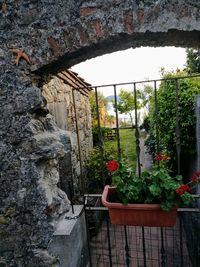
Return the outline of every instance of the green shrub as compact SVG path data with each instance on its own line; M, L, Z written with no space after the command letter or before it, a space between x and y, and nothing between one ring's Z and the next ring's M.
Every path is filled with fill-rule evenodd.
M103 157L102 157L100 149L100 147L94 147L90 154L85 167L86 167L86 179L85 177L86 186L88 190L88 192L93 193L97 193L102 192L103 186L104 188L104 182L105 184L109 184L111 183L110 176L108 172L104 167L107 161L111 159L116 159L117 157L117 151L115 147L114 149L114 142L112 145L112 143L108 146L104 146L103 150Z
M93 141L93 145L95 146L99 145L101 140L99 139L102 138L102 141L105 140L106 135L109 130L109 128L103 127L94 126L92 129Z
M176 80L169 80L167 81L162 81L160 85L159 89L157 93L157 100L159 131L160 151L167 151L176 163L176 94ZM195 95L200 93L200 78L189 78L185 79L178 79L179 87L179 105L178 112L179 116L180 138L181 149L182 153L188 155L195 154L196 150L195 120ZM146 143L149 148L149 151L153 154L155 154L156 146L156 128L155 124L156 118L155 105L155 101L153 98L150 105L150 112L149 116L150 122L150 134L148 139ZM163 78L174 78L180 75L185 75L185 73L180 73L178 74L168 74Z
M146 132L148 132L150 127L149 123L150 124L149 118L150 117L146 116L143 121L143 122L140 127L140 129L145 129Z

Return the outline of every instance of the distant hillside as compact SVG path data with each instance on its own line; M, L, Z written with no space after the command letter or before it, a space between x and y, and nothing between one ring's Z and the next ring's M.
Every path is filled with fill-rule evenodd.
M106 99L110 102L114 101L114 95L109 95L111 96L107 96ZM117 101L121 100L120 99L119 95L118 97L117 95Z

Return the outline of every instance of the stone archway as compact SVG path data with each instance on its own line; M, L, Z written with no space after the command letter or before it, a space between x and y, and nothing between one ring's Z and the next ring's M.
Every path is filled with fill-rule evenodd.
M132 47L147 46L163 46L168 45L198 47L200 38L200 23L199 12L200 4L191 0L139 1L131 0L125 1L119 0L97 1L62 1L2 1L0 11L2 18L0 24L1 31L0 66L1 79L0 84L0 101L1 105L0 124L0 167L1 175L0 214L0 261L3 266L59 266L54 257L46 251L59 216L64 213L68 202L65 194L60 198L56 184L57 170L57 158L63 155L63 148L58 137L60 129L46 116L44 100L39 89L42 83L42 73L47 72L51 73L71 66L86 59L114 51ZM52 213L52 204L56 198L59 207ZM55 178L53 185L49 186L43 179ZM15 56L20 56L21 51L25 51L20 60L13 63Z

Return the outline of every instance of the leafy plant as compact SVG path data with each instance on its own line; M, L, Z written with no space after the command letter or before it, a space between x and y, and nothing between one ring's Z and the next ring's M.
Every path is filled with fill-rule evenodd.
M119 162L112 160L107 162L106 166L112 178L112 185L116 187L116 191L117 191L120 202L125 204L132 203L161 204L161 209L166 211L170 210L176 206L181 207L187 206L194 199L190 193L192 188L200 179L200 173L197 175L191 177L191 181L187 185L182 184L182 176L177 176L172 178L166 166L166 163L169 159L169 157L161 154L158 154L155 159L157 162L150 171L146 171L142 173L141 177L135 175L130 167L129 168L125 159Z
M109 128L103 127L93 126L92 129L93 141L93 145L95 146L99 145L101 141L100 139L101 137L102 141L105 140L106 135L109 130Z
M200 50L198 49L188 48L187 50L186 48L187 55L187 59L186 70L190 73L199 73L200 71Z
M109 173L106 168L104 168L105 165L107 161L111 159L111 154L113 155L117 154L116 150L114 147L114 143L113 145L111 144L110 146L104 147L104 151L102 156L101 152L99 147L94 147L92 151L91 151L85 166L86 171L85 172L85 181L88 192L93 193L97 193L101 192L104 185L104 183L108 184L112 183L110 178Z
M144 118L142 125L141 123L140 129L144 129L147 133L149 130L149 126L150 128L149 123L149 117L147 116L145 117Z
M166 80L161 82L159 89L157 93L157 107L156 107L154 98L151 99L150 107L149 120L150 124L149 136L146 144L149 148L149 150L154 156L157 149L155 145L156 141L156 128L155 124L156 118L156 110L157 108L158 124L158 129L160 144L160 151L166 151L173 157L174 167L174 171L176 164L176 122L177 124L176 117L177 112L176 105L176 80L173 78L186 75L186 73L182 72L175 73L177 74L171 73L164 74L164 78L172 80ZM179 98L178 108L179 122L180 133L181 149L182 154L186 155L190 155L195 154L196 148L195 121L196 123L195 114L195 95L199 94L200 90L200 82L199 78L191 78L187 79L179 79L178 82L179 86L179 90L178 94Z

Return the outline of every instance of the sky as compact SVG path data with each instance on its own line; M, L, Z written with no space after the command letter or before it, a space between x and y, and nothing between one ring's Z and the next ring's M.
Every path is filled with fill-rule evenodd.
M186 52L184 48L166 47L155 48L151 47L140 47L142 48L129 49L108 54L91 59L76 65L71 68L74 71L78 73L80 77L84 78L84 80L94 86L117 83L129 82L152 79L158 79L161 77L160 73L160 69L163 67L168 71L179 69L182 70L186 62Z
M142 48L129 49L108 54L91 59L76 65L71 68L74 71L87 82L94 86L127 82L132 82L144 80L150 80L157 79L161 78L161 73L160 71L162 67L167 71L175 71L178 69L182 70L185 66L186 62L186 52L184 48L166 47L155 48L151 47L140 47ZM113 87L107 87L106 88L102 88L98 89L106 96L114 95ZM133 90L133 85L129 85L125 86L123 84L123 89L128 90ZM114 110L110 107L109 114L114 116ZM128 115L121 114L121 118L128 119ZM117 87L117 88L117 93L118 95L122 86Z

